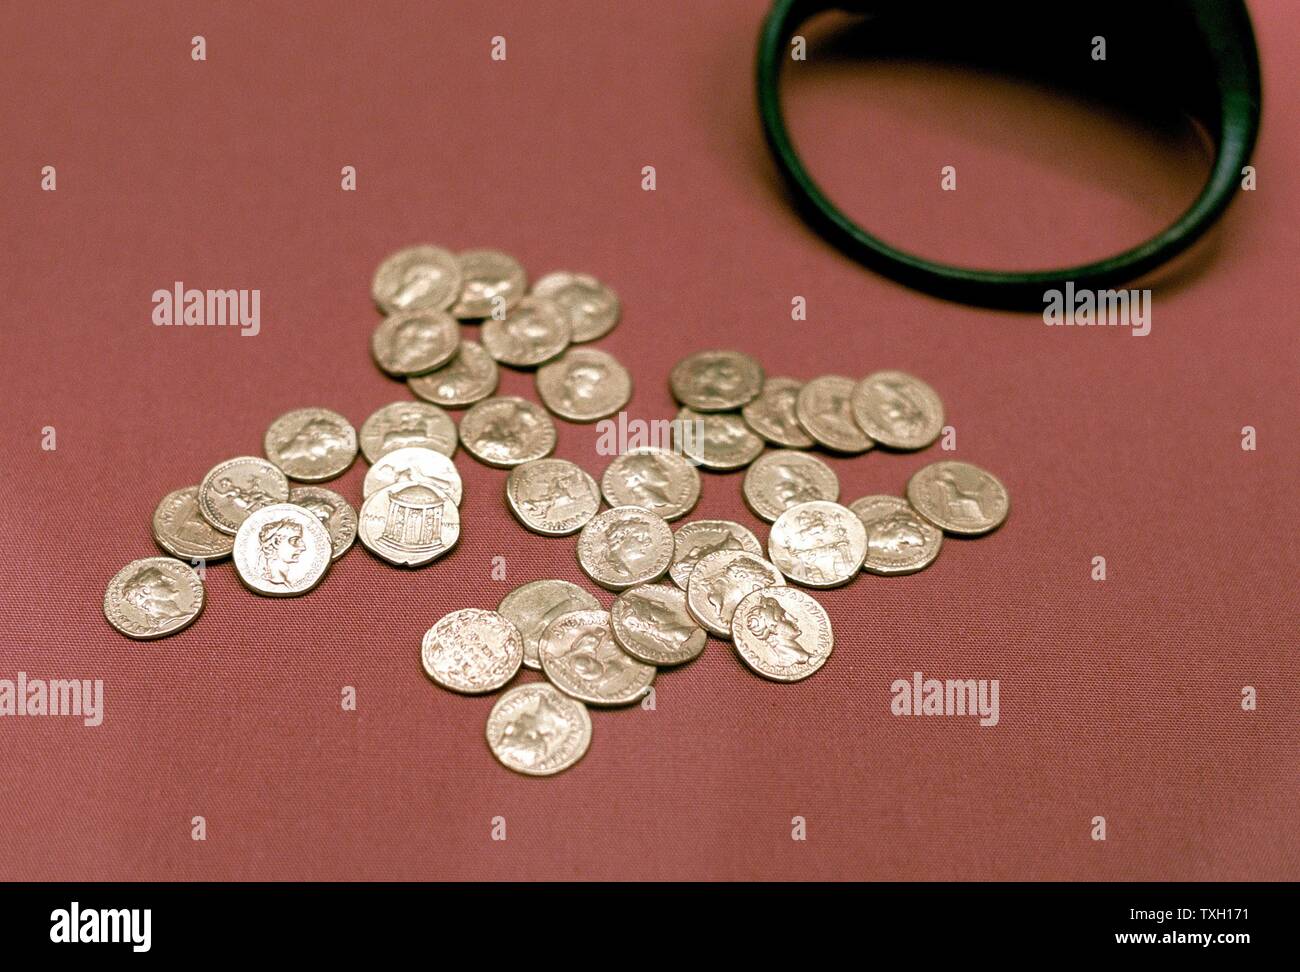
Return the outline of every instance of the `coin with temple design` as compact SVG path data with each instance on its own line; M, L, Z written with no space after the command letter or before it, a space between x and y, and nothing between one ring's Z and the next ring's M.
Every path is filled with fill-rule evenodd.
M349 550L356 539L358 522L356 511L347 500L335 491L320 486L304 486L291 489L289 502L302 507L315 515L325 527L330 536L332 551L332 559L336 560Z
M586 708L582 702L565 695L548 682L534 682L512 688L503 694L491 710L486 727L487 742L494 756L507 768L524 775L543 776L556 774L576 764L588 750L592 737L592 724Z
M461 273L461 288L459 296L449 312L455 317L464 320L489 318L496 312L509 312L524 296L527 284L525 272L515 259L500 251L482 249L461 252L457 257Z
M798 393L803 383L786 377L770 377L765 380L761 394L743 406L741 414L748 425L771 444L788 448L805 449L810 448L816 443L798 423L795 408Z
M619 591L632 586L657 580L665 573L671 561L674 547L671 529L661 517L639 506L618 506L600 513L584 526L578 540L577 556L582 569L593 581L609 590Z
M855 384L852 379L837 375L824 375L805 383L796 397L796 415L801 426L818 444L830 450L846 454L859 453L871 448L875 443L863 431L855 420L851 403Z
M372 296L376 304L387 314L402 311L431 309L444 310L456 300L461 290L460 264L454 255L448 251L434 246L422 245L399 250L386 258L376 271L372 283Z
M591 422L615 413L624 408L631 396L632 381L628 371L612 355L594 348L571 348L560 357L542 366L536 374L536 387L543 404L554 414L573 422Z
M370 415L360 427L360 449L372 465L385 455L401 448L418 447L429 448L448 456L454 455L457 447L457 433L455 425L450 416L436 405L418 401L398 401L380 408Z
M285 474L274 464L264 458L244 456L228 460L215 466L204 477L198 490L198 505L202 516L217 530L230 535L236 534L240 525L252 512L273 504L286 502L289 495L289 485Z
M349 421L340 414L324 408L302 408L282 415L271 424L264 437L264 449L268 458L290 478L301 482L320 482L338 477L350 467L357 454L357 433Z
M687 586L687 607L692 617L710 633L722 638L729 638L731 634L731 618L737 604L752 591L785 584L785 579L774 565L761 557L745 551L723 550L704 556L697 564L691 574Z
M768 551L771 560L791 582L813 588L831 588L847 583L861 570L866 553L866 531L860 519L850 510L835 502L813 501L798 504L787 509L775 521L769 534Z
M506 481L506 496L509 509L526 529L547 536L562 536L577 532L597 514L601 503L600 492L593 478L578 466L568 460L547 458L530 461L512 469Z
M863 571L883 575L909 574L923 569L935 560L942 546L942 531L921 517L906 500L896 496L879 495L863 497L853 502L849 507L863 523L867 536L867 547Z
M916 450L926 447L936 440L943 429L944 413L942 402L934 389L916 377L897 371L881 371L868 376L855 385L851 398L851 405L855 421L868 436L887 447L905 450Z
M624 650L638 660L654 665L678 665L695 658L703 651L707 641L707 632L698 626L687 610L685 593L676 587L663 584L649 584L631 588L618 595L611 609L611 623L615 639Z
M661 448L645 447L630 450L612 460L602 475L601 491L611 506L640 506L670 522L685 515L696 505L700 495L701 485L699 472L679 454Z
M619 299L612 289L590 275L559 271L548 274L535 282L531 292L554 300L568 314L572 327L572 341L586 342L598 339L610 331L618 321L620 312Z
M974 465L955 461L942 461L926 466L912 476L907 485L907 497L913 508L927 520L949 533L967 536L975 536L990 532L1005 520L1009 511L1009 496L1005 486L992 474Z
M817 500L837 500L839 496L839 483L836 474L820 459L806 452L785 449L766 452L747 469L742 485L742 495L750 509L763 520L773 522L788 508L799 503Z
M520 631L524 644L523 666L533 669L541 669L540 639L550 622L561 615L580 610L600 610L600 603L596 598L578 585L560 579L544 579L525 584L513 590L503 598L497 609L498 613L512 622Z
M419 566L441 557L454 547L460 536L460 522L458 507L447 495L423 482L397 482L376 491L365 500L359 519L358 535L363 545L381 558L396 565Z
M682 405L700 412L718 412L739 408L760 394L763 386L764 374L761 365L749 355L729 350L712 350L695 353L678 362L671 371L669 380L672 393Z
M452 359L459 347L459 328L456 321L444 311L427 309L423 310L396 312L388 316L372 333L371 348L374 359L385 372L397 377L419 375L436 369Z
M194 622L202 611L205 598L203 583L197 572L186 564L170 557L152 557L134 561L124 567L109 581L104 595L103 610L107 621L122 634L137 640L152 640L179 632Z
M634 658L623 650L614 639L610 614L602 610L584 610L561 615L550 623L543 634L540 645L542 669L548 679L563 692L590 705L616 706L636 703L648 693L658 669Z
M201 514L198 507L198 486L191 486L170 492L159 504L152 518L153 535L158 545L174 556L186 560L214 561L229 556L233 549L233 537L214 528Z
M739 657L757 674L774 681L791 682L806 678L817 671L826 663L833 649L833 633L829 617L822 605L806 592L792 587L775 587L750 593L736 606L731 623L732 639Z
M689 522L678 528L674 536L674 554L670 569L670 575L674 583L683 590L687 589L689 576L700 559L711 553L726 550L745 551L762 558L763 551L759 540L747 527L729 520L698 520Z
M557 437L554 423L542 408L522 398L505 396L487 399L476 404L462 418L459 430L461 441L466 450L477 459L491 466L508 468L549 455L555 448Z
M324 577L332 561L333 545L328 531L315 513L295 504L281 503L263 508L253 513L242 523L236 536L233 557L239 579L253 592L267 596L286 597L303 595L315 588Z
M499 368L478 342L462 340L454 357L441 367L422 375L408 377L407 385L417 397L444 408L467 407L492 395L496 390L499 380Z
M464 694L481 694L501 688L518 672L523 658L523 640L515 625L495 611L470 608L451 612L440 619L424 635L421 648L421 661L426 674L441 686Z

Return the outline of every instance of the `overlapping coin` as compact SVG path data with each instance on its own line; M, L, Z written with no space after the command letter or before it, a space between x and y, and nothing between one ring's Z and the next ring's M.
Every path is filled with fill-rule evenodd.
M201 515L218 531L232 535L236 534L240 525L253 512L270 505L287 502L289 494L289 485L285 474L270 461L259 457L244 456L225 461L210 469L199 485L198 504Z
M803 451L783 449L766 452L748 468L742 483L742 496L750 508L759 518L772 523L787 509L799 503L820 500L836 501L839 496L839 481L833 470L817 457Z
M397 377L404 377L429 372L447 363L457 352L460 340L457 322L444 311L431 309L410 311L400 311L387 316L372 334L371 348L374 359L385 372Z
M607 334L619 320L620 303L614 291L594 277L586 274L557 271L548 274L535 282L532 293L554 300L568 315L572 329L572 340L576 343L593 341Z
M420 447L431 449L450 457L454 455L457 447L457 431L454 423L448 414L437 406L426 402L412 401L398 401L382 407L370 415L360 427L360 447L368 462L374 463L387 454L401 448Z
M563 614L583 610L600 610L600 605L597 599L584 589L567 581L556 579L545 579L531 582L516 588L505 596L496 610L514 624L522 636L524 645L523 666L534 669L541 669L539 648L542 635L551 621Z
M452 503L459 505L462 499L463 485L461 477L453 461L445 455L432 449L420 447L409 447L395 450L381 457L367 472L363 485L363 498L368 498L382 488L396 484L422 483L430 486L450 499Z
M350 467L357 454L357 433L349 421L340 414L325 408L302 408L282 415L271 424L264 437L264 449L268 458L291 479L303 482L321 482L338 477Z
M577 532L595 516L601 504L600 491L592 477L574 463L564 459L546 458L531 461L513 468L506 482L507 505L514 515L528 530L547 536L562 536Z
M523 297L502 319L490 318L484 322L480 336L484 349L496 362L518 368L531 368L558 357L570 343L571 327L568 317L558 305L546 298L534 296Z
M445 408L467 407L492 395L496 390L499 380L499 368L478 342L462 340L454 357L441 367L422 375L408 377L407 385L417 397Z
M675 365L670 374L670 387L675 398L684 406L699 412L718 412L739 408L760 394L764 379L763 369L752 357L736 351L714 350L692 354Z
M465 694L481 694L499 689L512 679L519 669L523 658L523 640L515 625L495 611L470 608L451 612L440 619L424 635L421 648L421 663L427 675L441 686Z
M202 611L205 599L204 586L197 572L186 564L170 557L150 557L134 561L124 567L109 581L104 595L103 610L107 621L122 634L137 640L151 640L179 632L194 622Z
M588 750L592 737L592 724L584 703L563 694L548 682L536 682L515 687L504 693L491 710L486 727L487 742L494 756L507 768L526 775L543 776L558 773L576 764Z
M461 290L461 266L453 254L438 247L422 245L400 250L386 258L377 269L372 282L372 296L376 304L387 314L403 311L427 310L444 310L456 300Z
M1005 486L992 474L974 465L956 461L942 461L926 466L912 476L907 487L907 497L913 508L927 520L948 533L966 536L975 536L990 532L1003 523L1009 511L1009 496Z
M524 297L527 284L524 269L515 259L500 251L482 249L461 252L457 257L462 277L460 295L449 311L453 316L462 320L471 320L491 317L496 313L507 313Z
M937 439L943 427L944 417L943 405L937 393L927 384L914 376L898 371L881 371L868 376L856 384L851 397L851 406L856 423L871 438L887 447L905 450L917 450L929 445Z
M914 573L928 566L939 554L942 543L942 532L915 512L907 501L896 496L878 495L864 497L853 502L849 507L863 523L867 536L867 545L863 570L874 574L893 575Z
M542 669L548 679L564 693L590 705L616 706L636 703L648 693L657 671L655 667L639 661L624 651L613 638L610 613L602 610L582 610L559 616L547 626L540 643Z
M710 633L723 638L730 638L732 615L738 603L751 592L764 588L785 585L785 580L780 571L772 563L747 551L725 550L709 554L699 560L690 576L686 590L688 611L695 620Z
M815 443L798 422L796 414L796 400L803 383L786 377L770 377L765 380L761 394L743 406L742 415L747 424L757 433L770 443L777 446L799 449L811 448Z
M673 421L674 442L678 451L688 459L704 468L716 471L730 471L745 467L762 453L764 446L763 440L751 430L739 415L724 413L701 413L683 407Z
M757 538L747 527L729 520L700 520L689 522L678 528L674 535L674 553L670 568L671 579L682 591L687 589L689 577L695 566L701 559L709 554L725 550L744 551L761 558L763 553L762 546Z
M685 593L676 587L663 584L638 585L625 591L616 598L611 609L611 624L615 640L628 654L645 663L658 666L677 665L692 660L702 652L707 642L707 632L698 626L687 610Z
M425 483L400 481L377 490L365 500L359 518L358 535L363 545L381 558L396 565L419 566L430 562L444 555L455 546L460 534L460 520L458 507L446 494Z
M861 520L850 510L835 502L811 501L790 507L779 516L772 526L768 543L768 552L771 560L790 582L813 588L827 588L839 586L856 577L862 567L866 552L866 532Z
M606 501L612 506L640 506L670 522L689 513L699 499L701 486L699 474L693 465L678 454L665 449L646 447L628 451L612 460L602 475L601 490Z
M823 606L806 592L788 586L758 590L746 596L736 607L731 622L732 640L741 659L757 674L776 681L791 682L806 678L821 668L829 658L833 647L833 634L829 618Z
M191 486L168 493L155 510L152 521L153 534L156 541L166 552L184 560L214 561L229 556L233 548L233 536L217 530L200 514L198 503L199 486Z
M579 536L577 552L580 567L593 581L609 590L619 591L635 585L649 583L663 576L671 562L674 546L671 529L661 517L638 506L619 506L596 515L582 530Z
M557 437L554 423L542 408L524 399L516 397L495 397L477 403L463 417L459 428L461 441L466 450L478 460L492 466L507 468L549 455L555 448Z
M558 358L540 367L536 375L536 387L543 404L554 414L573 422L591 422L618 412L625 407L631 396L632 383L629 373L612 355L596 349L571 348Z
M258 594L277 597L299 596L313 590L324 577L332 561L333 547L331 538L325 526L313 512L292 503L279 503L257 510L244 520L236 534L233 555L237 574L246 587Z
M291 488L289 502L302 507L315 515L325 527L331 539L332 559L336 560L349 550L356 538L358 524L356 511L346 499L332 490L317 486L304 486Z
M861 453L875 444L862 430L855 420L851 403L855 384L851 379L837 375L824 375L805 383L798 393L796 400L796 415L801 426L817 443L830 450L846 454Z

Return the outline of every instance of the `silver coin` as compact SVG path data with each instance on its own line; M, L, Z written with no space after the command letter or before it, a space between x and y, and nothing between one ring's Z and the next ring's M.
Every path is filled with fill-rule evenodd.
M571 328L568 318L558 305L546 298L530 296L524 298L502 319L490 318L483 323L480 337L484 348L495 361L515 368L531 368L558 357L570 344Z
M495 611L470 608L451 612L440 619L424 635L421 647L421 662L425 672L433 681L450 690L466 694L481 694L497 690L510 681L519 670L523 656L523 642L520 633L513 623Z
M531 582L514 589L501 602L497 609L498 613L512 622L519 630L524 643L523 666L533 669L541 669L539 648L541 636L551 621L563 614L581 610L600 610L600 603L593 595L575 584L557 579L547 579Z
M354 543L357 533L357 513L348 501L338 493L318 485L291 488L289 502L302 507L315 515L325 527L330 536L333 561L339 559Z
M338 477L350 467L357 455L357 433L349 421L340 414L324 408L302 408L282 415L271 424L264 437L264 450L268 458L290 478L301 482L321 482Z
M839 483L836 474L820 459L806 452L785 449L766 452L747 470L742 485L742 494L748 506L759 518L772 523L787 509L799 503L820 500L836 501L839 497Z
M777 587L750 593L737 607L732 618L732 638L738 654L750 669L766 678L782 682L798 681L813 674L825 664L833 650L833 635L829 617L822 605L806 592L790 587Z
M611 610L611 626L616 641L631 656L648 664L664 666L681 664L695 658L703 651L707 641L707 633L689 616L684 592L670 585L652 584L629 588L616 598Z
M687 589L690 575L698 561L709 554L725 550L745 551L762 558L763 551L759 540L749 529L738 523L726 520L699 520L685 523L674 534L674 554L669 573L674 583L683 590Z
M577 465L567 460L547 458L527 462L512 469L506 481L507 505L520 523L533 532L547 536L561 536L575 533L594 517L600 508L601 496L594 479Z
M291 503L280 503L257 510L243 521L236 536L233 557L239 579L254 593L278 597L300 596L314 589L324 577L332 561L333 545L327 529L313 512Z
M801 449L811 448L815 443L799 424L796 415L796 400L803 383L786 377L771 377L766 379L761 394L743 406L742 415L746 423L757 433L773 445Z
M909 574L920 570L932 563L939 553L942 545L942 532L917 514L905 499L886 495L861 497L849 506L863 523L867 536L867 546L863 570L871 573L885 575Z
M508 312L523 298L527 287L526 275L521 265L507 254L492 250L473 250L460 253L458 257L461 273L461 290L458 299L451 308L452 315L464 321L491 317L496 312Z
M673 538L671 530L661 517L638 506L618 506L599 514L583 527L579 537L577 551L579 563L585 574L602 587L615 591L657 580L666 572L673 554Z
M695 506L700 496L701 484L698 471L680 455L665 449L645 447L631 450L613 459L602 474L601 489L605 499L612 506L639 506L669 521L681 518Z
M524 775L543 776L556 774L576 764L588 750L592 736L592 724L586 708L581 702L567 696L545 681L516 686L504 693L491 710L486 727L487 742L494 756L507 768Z
M400 250L386 258L377 269L372 282L372 296L376 304L387 314L402 311L433 309L445 310L457 299L461 288L461 276L460 265L455 256L446 250L434 246L422 245Z
M718 471L731 471L745 467L759 456L764 448L763 440L751 430L739 416L734 414L704 414L683 407L672 422L675 446L687 459L707 469Z
M700 412L713 412L737 409L757 396L761 391L764 379L763 369L752 357L735 351L715 350L695 353L678 362L670 373L670 387L674 396L682 405Z
M551 622L543 634L540 645L542 669L547 678L564 693L591 705L616 706L636 703L648 693L658 669L637 660L621 649L613 637L610 614L602 610L583 610L562 615Z
M197 572L181 561L168 557L151 557L134 561L122 568L107 584L102 609L109 624L123 634L136 640L149 640L164 637L179 632L194 622L202 611L205 599L204 586Z
M395 450L382 457L368 470L363 485L363 499L367 499L381 489L396 484L421 483L432 487L458 506L462 500L463 486L461 477L453 461L442 453L420 447L408 447Z
M959 535L972 536L988 533L1003 523L1009 513L1009 496L1005 486L992 474L967 462L943 461L926 466L912 476L907 487L907 497L913 508L927 520L946 532Z
M212 468L204 477L199 487L198 502L201 514L215 529L230 535L236 534L240 525L252 512L270 505L287 502L290 487L285 474L267 459L245 456L225 461Z
M851 399L851 406L856 423L870 438L890 448L912 450L924 448L936 440L943 429L944 413L942 402L933 388L919 379L900 371L881 371L868 376L856 384Z
M572 340L577 343L595 340L607 334L618 321L620 313L620 301L613 290L590 275L557 271L544 276L533 285L532 292L556 301L564 310L570 319L572 330Z
M412 447L428 448L449 457L454 455L457 447L457 433L455 425L450 416L438 406L426 402L412 401L398 401L378 409L365 420L360 431L360 447L367 461L373 464L386 455L398 449Z
M833 451L849 454L864 452L875 444L861 429L854 418L851 405L854 383L851 379L836 375L824 375L807 382L800 390L796 400L796 414L800 425L817 443Z
M462 444L471 455L490 466L508 468L549 455L555 448L557 436L554 424L544 410L532 402L516 397L494 397L475 404L462 418L459 431Z
M430 310L396 312L385 318L372 334L371 347L373 358L385 372L398 377L418 375L432 371L447 363L457 352L460 340L458 323L444 311Z
M198 486L190 486L170 493L160 502L153 515L152 527L155 540L167 553L184 560L214 561L229 556L233 549L233 537L216 529L203 518L198 506Z
M761 557L743 550L722 550L707 555L699 560L690 576L686 590L688 611L695 620L710 633L722 638L731 638L731 619L736 606L743 598L755 590L784 585L785 579L774 565Z
M597 349L571 348L559 358L542 366L536 373L536 388L543 403L552 413L572 422L591 422L613 414L624 408L631 397L632 383L628 370L612 356Z
M499 382L499 368L478 342L462 340L454 357L443 366L423 375L407 377L407 385L417 397L446 408L466 407L493 395Z
M795 505L783 512L774 523L769 534L768 551L771 560L791 582L813 588L828 588L842 585L855 577L862 568L866 551L866 533L863 524L853 512L837 503L826 501L812 501Z
M397 482L376 491L364 501L360 515L358 534L364 546L383 559L396 565L419 566L441 557L454 547L460 536L459 511L454 502L443 493L424 483Z

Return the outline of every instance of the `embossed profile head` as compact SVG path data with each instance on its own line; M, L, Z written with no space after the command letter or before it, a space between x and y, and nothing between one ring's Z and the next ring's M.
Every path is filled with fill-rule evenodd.
M296 459L323 459L330 451L343 445L342 437L332 421L318 417L308 421L293 435L285 441L281 448L281 453L285 458Z
M698 387L700 392L710 397L731 397L743 380L743 375L732 360L724 357L709 361L699 372Z
M913 517L903 512L897 512L873 524L868 534L868 544L871 549L889 552L897 552L913 547L924 546L925 538L920 525Z
M768 662L773 665L784 666L807 661L810 655L798 642L801 631L797 624L776 598L760 595L758 606L745 620L746 630L763 643Z
M606 376L605 370L602 366L592 363L582 363L567 370L563 380L563 389L566 400L571 403L583 402L592 399L595 395L599 384Z
M302 526L292 519L284 518L264 524L258 534L260 573L261 578L274 584L287 585L291 583L288 573L289 566L297 562L306 551Z
M605 558L607 562L614 570L623 575L629 575L635 572L637 566L648 557L651 538L648 528L638 521L624 521L613 524L606 535L607 547Z
M733 611L736 605L746 594L771 585L771 579L763 567L748 557L738 557L726 565L710 582L707 589L709 602L719 614L725 617Z
M179 591L173 579L158 568L148 567L136 574L126 582L123 588L123 598L154 621L164 621L183 615L185 611L178 602Z
M433 349L437 338L436 331L425 319L416 317L403 322L396 328L393 338L399 363L403 367L418 365Z
M668 494L671 484L670 477L657 456L653 454L632 454L625 457L623 467L624 481L628 489L641 498L650 500L657 505L669 505L671 501Z
M916 427L922 424L925 418L924 410L912 399L909 388L900 382L882 381L874 384L873 389L879 397L879 408L882 415L893 426Z
M566 720L542 697L534 708L523 710L503 726L498 743L502 753L524 766L534 766L544 761L549 754L554 739L565 730Z

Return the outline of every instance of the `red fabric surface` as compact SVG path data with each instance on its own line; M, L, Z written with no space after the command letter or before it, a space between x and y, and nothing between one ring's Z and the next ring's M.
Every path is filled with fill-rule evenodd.
M648 4L541 3L7 5L0 17L3 132L5 453L0 490L9 553L0 562L0 676L103 678L106 716L98 728L65 718L0 719L0 879L849 879L1293 879L1300 876L1297 792L1296 290L1297 6L1254 1L1266 91L1256 193L1243 193L1213 237L1156 289L1152 332L1047 327L1036 317L970 309L929 299L859 269L814 238L779 194L752 108L751 61L763 0L727 0L675 11ZM370 274L388 251L418 241L507 250L536 277L555 268L594 272L622 295L623 323L600 343L634 370L633 417L671 417L667 371L681 355L707 347L739 347L792 377L901 368L926 378L943 396L959 449L830 459L847 499L901 490L914 469L943 457L970 460L999 474L1013 497L1009 522L986 539L949 542L930 570L821 593L838 638L831 662L808 682L776 686L750 675L724 643L657 681L657 708L595 712L592 749L576 768L554 779L522 779L494 762L482 735L493 697L465 698L433 687L417 663L421 633L449 609L494 605L514 585L549 576L591 586L576 566L573 540L530 535L503 508L504 475L461 454L463 537L453 554L421 571L395 570L356 547L309 597L281 602L245 593L228 562L208 570L206 614L182 635L136 644L112 632L100 614L104 584L129 559L156 554L148 523L157 500L224 458L259 451L267 423L295 406L327 405L354 421L409 393L370 362ZM937 257L1019 265L1098 255L1146 235L1188 201L1206 167L1204 153L1052 94L950 70L814 59L788 99L814 172L882 235ZM1001 722L891 716L889 684L918 670L935 677L1000 678ZM150 294L179 280L192 287L261 289L262 332L152 326ZM707 475L695 517L732 517L767 535L741 503L739 475ZM558 453L600 476L595 428L561 423ZM531 375L504 370L501 391L535 397ZM363 461L332 485L359 503ZM958 166L958 192L937 190L943 164ZM340 167L357 166L358 192L340 192ZM58 191L39 190L44 164L57 166ZM808 298L808 321L790 321L792 296ZM358 711L340 710L343 685L357 687ZM206 37L207 61L191 61L190 37ZM507 38L507 61L489 59L492 36ZM1239 447L1244 425L1258 429L1257 452ZM1243 685L1258 689L1258 710L1241 710ZM1095 555L1107 557L1108 580L1089 579ZM640 189L646 164L657 166L657 191ZM191 840L193 816L206 817L207 841ZM807 840L791 840L791 817L806 818ZM57 450L39 448L44 426L57 428ZM1100 814L1108 840L1089 839Z

